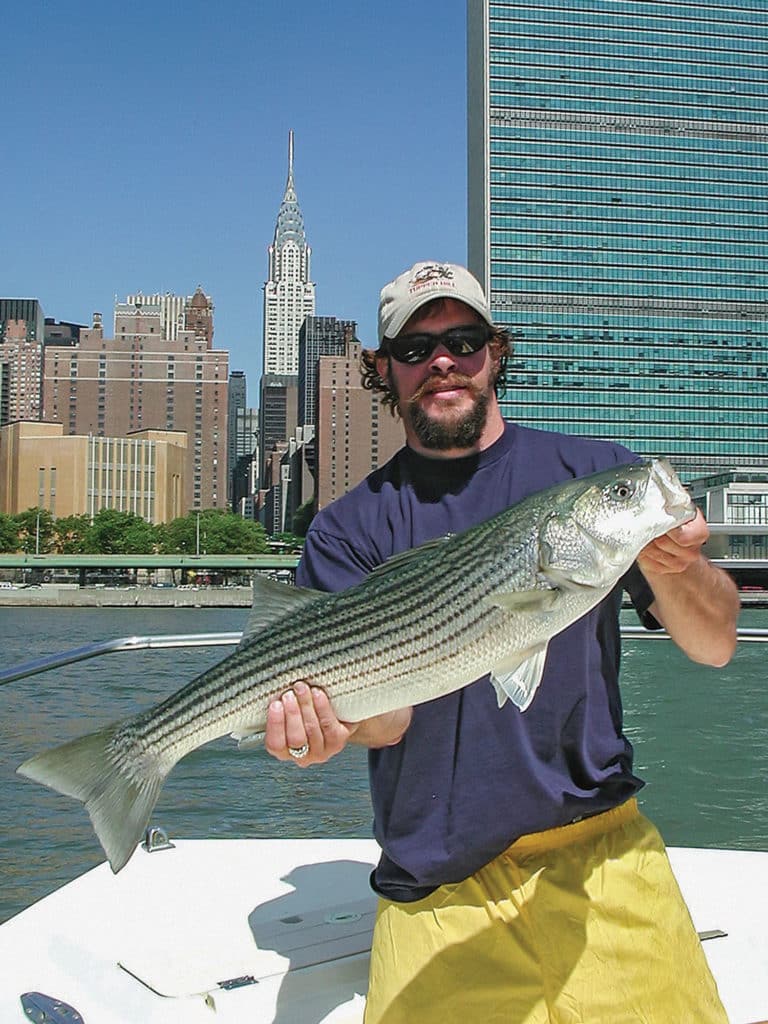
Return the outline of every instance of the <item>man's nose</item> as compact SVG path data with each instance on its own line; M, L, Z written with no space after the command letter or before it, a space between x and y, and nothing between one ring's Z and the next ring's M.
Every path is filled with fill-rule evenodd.
M444 373L456 368L456 359L444 345L440 344L435 349L429 361L430 369L435 372Z

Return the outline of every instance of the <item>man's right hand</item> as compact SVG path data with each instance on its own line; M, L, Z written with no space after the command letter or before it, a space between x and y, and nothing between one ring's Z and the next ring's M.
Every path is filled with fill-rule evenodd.
M268 708L265 738L265 749L280 761L293 761L301 767L324 763L344 749L348 742L374 748L395 744L402 738L411 721L412 709L407 708L388 713L357 723L342 722L336 717L328 697L321 688L298 682L280 698L273 701ZM291 753L305 749L306 753L299 757Z

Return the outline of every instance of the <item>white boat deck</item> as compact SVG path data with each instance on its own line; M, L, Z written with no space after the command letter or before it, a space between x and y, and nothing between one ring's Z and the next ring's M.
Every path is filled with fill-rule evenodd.
M365 840L189 840L150 855L140 849L121 873L114 877L105 863L0 926L0 1020L5 1024L26 1020L20 998L23 993L40 992L72 1005L86 1024L252 1022L256 1024L361 1024L375 902L367 878L377 855L376 844ZM670 855L699 932L725 932L703 943L732 1024L750 1024L768 1019L768 938L765 914L768 852L672 849Z

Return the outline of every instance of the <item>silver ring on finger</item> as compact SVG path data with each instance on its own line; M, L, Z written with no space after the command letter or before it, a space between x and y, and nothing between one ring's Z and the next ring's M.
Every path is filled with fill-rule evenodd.
M288 751L291 757L297 760L304 758L309 752L309 743L305 743L299 747L288 747Z

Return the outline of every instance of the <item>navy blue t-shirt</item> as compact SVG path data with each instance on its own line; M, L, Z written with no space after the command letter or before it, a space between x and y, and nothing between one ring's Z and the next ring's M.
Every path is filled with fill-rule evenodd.
M371 881L378 892L392 900L419 900L439 885L461 881L491 860L521 835L559 826L623 803L643 785L632 771L632 746L623 734L618 677L620 645L618 626L621 585L608 598L550 642L542 683L525 713L508 701L501 710L487 677L449 695L415 707L410 727L399 744L368 753L375 835L384 853ZM456 460L432 459L404 447L390 462L314 517L297 575L298 584L335 592L353 585L392 555L448 533L457 533L495 515L528 495L559 482L637 460L623 446L507 424L504 435L486 451ZM649 587L636 567L622 581L642 616L654 598Z

